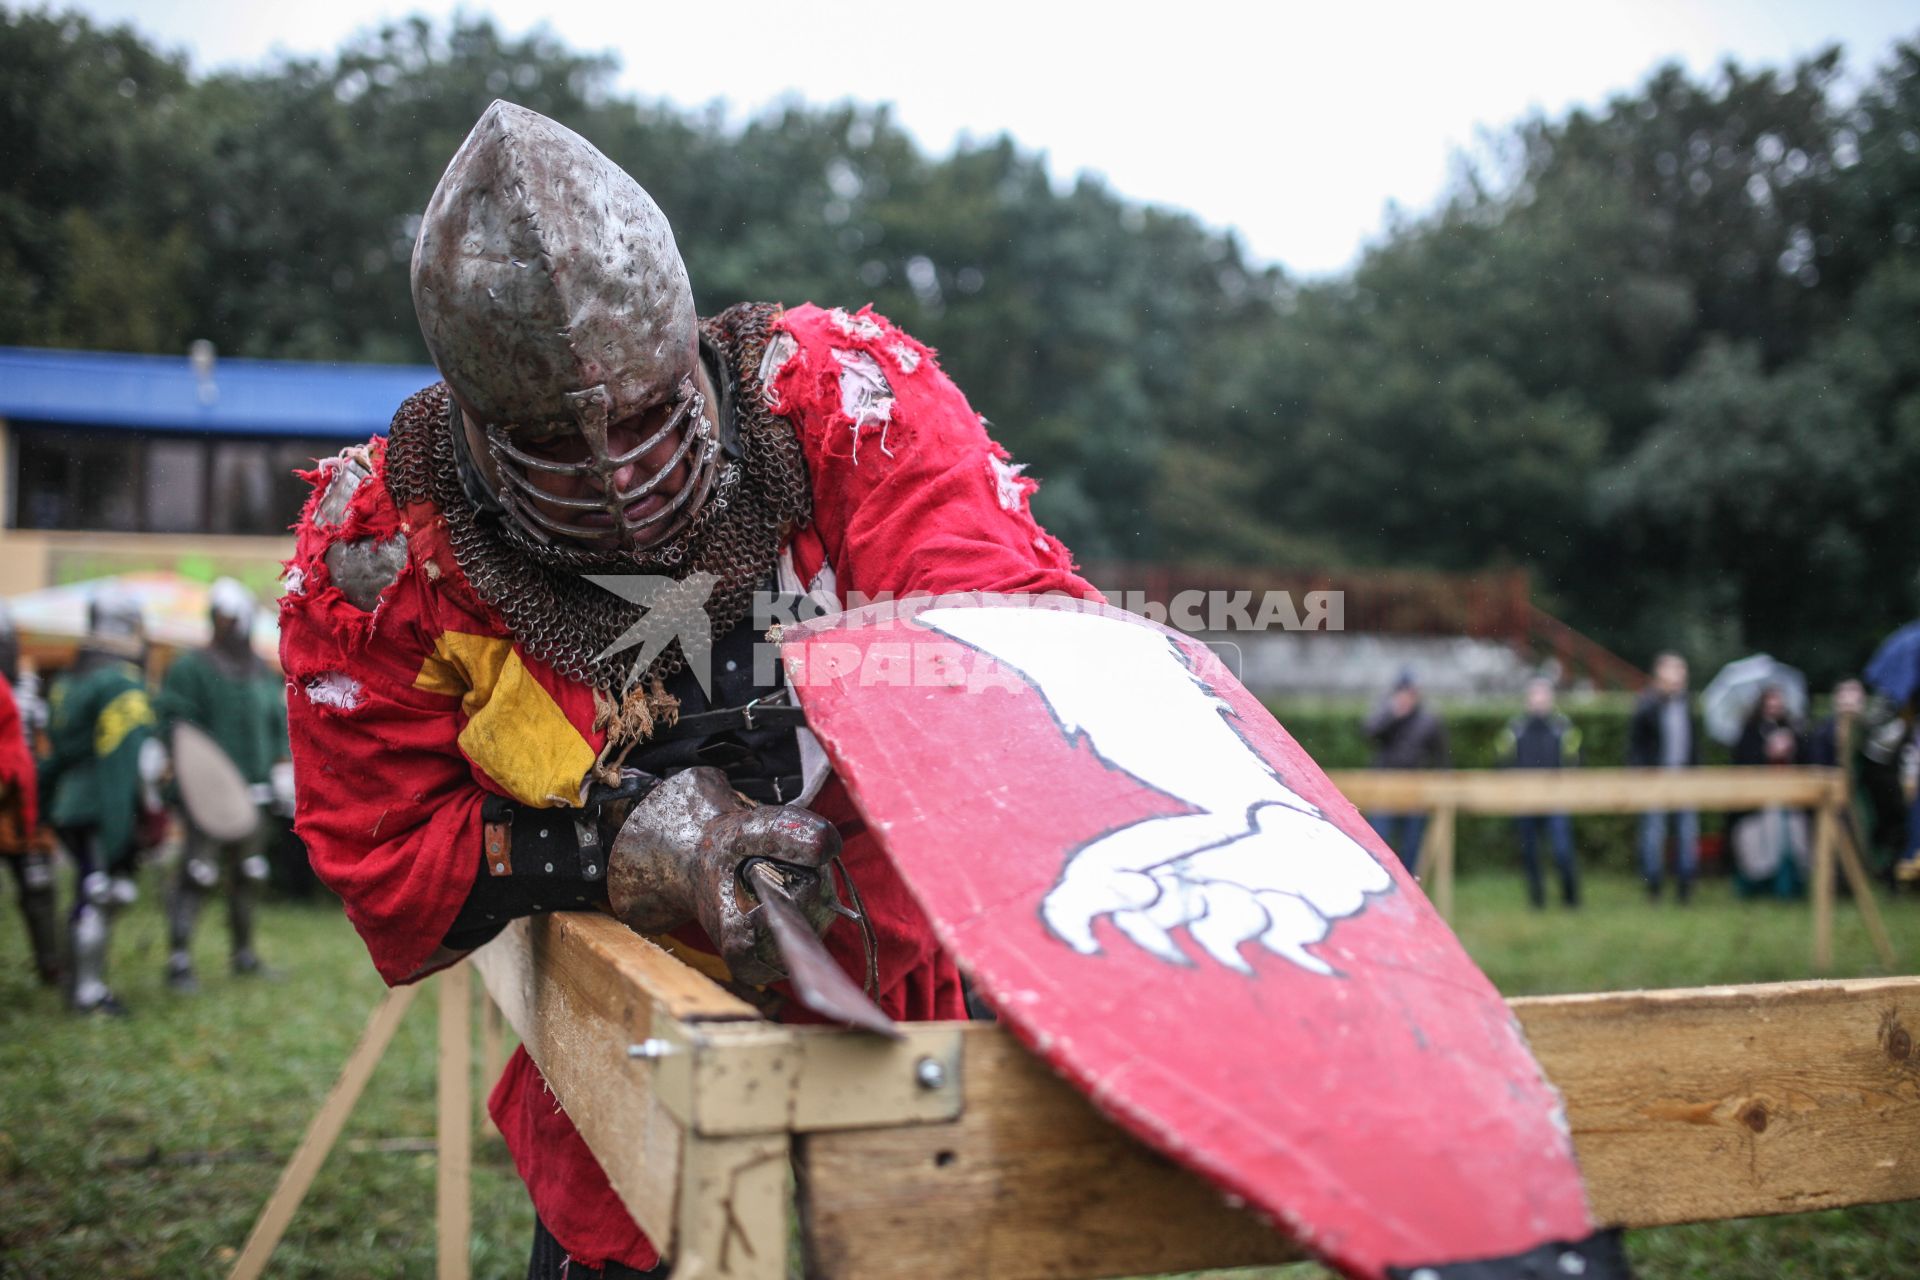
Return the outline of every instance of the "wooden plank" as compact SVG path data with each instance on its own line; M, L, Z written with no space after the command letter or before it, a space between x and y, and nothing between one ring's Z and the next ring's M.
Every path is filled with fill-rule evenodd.
M1832 806L1821 807L1815 818L1811 856L1811 894L1813 918L1812 967L1817 974L1831 969L1834 897L1836 828Z
M789 1206L791 1202L791 1167L788 1136L783 1133L720 1138L690 1137L682 1174L679 1246L672 1264L673 1280L785 1280L787 1270Z
M472 1221L471 1170L472 1113L471 989L469 965L461 962L439 975L436 1198L437 1280L467 1280L470 1274Z
M1862 861L1862 849L1857 818L1850 805L1837 817L1839 836L1836 845L1841 867L1846 875L1851 893L1882 963L1889 969L1897 968L1898 958L1880 913L1871 880Z
M517 921L473 957L475 967L640 1226L665 1255L672 1257L684 1140L681 1124L655 1094L655 1063L628 1057L629 1046L652 1036L661 1025L757 1020L755 1010L609 917L586 913L560 913Z
M903 1027L901 1039L846 1033L831 1028L725 1023L700 1025L666 1057L656 1071L655 1089L664 1104L692 1133L714 1137L920 1123L951 1119L961 1111L959 1031L947 1024L914 1024Z
M955 1123L806 1135L797 1139L803 1226L817 1275L833 1278L1087 1277L1155 1274L1295 1259L1300 1253L1246 1213L1229 1209L1210 1185L1153 1153L1099 1116L1085 1098L1057 1078L999 1028L975 1025L964 1030L964 1111Z
M1920 1025L1920 979L1902 978L1525 999L1513 1002L1542 1066L1567 1097L1568 1113L1597 1213L1606 1220L1636 1226L1792 1212L1920 1197L1920 1059L1912 1047Z
M1599 1218L1618 1225L1646 1226L1920 1197L1920 978L1525 999L1512 1003L1547 1073L1567 1096L1569 1120ZM955 1124L813 1134L798 1139L805 1229L820 1274L829 1277L1099 1277L1281 1262L1298 1256L1293 1247L1190 1175L1123 1136L995 1027L970 1027L965 1032L965 1111Z
M1705 767L1688 769L1588 768L1562 770L1336 771L1329 775L1345 796L1362 810L1408 811L1453 806L1463 812L1480 814L1613 813L1662 812L1678 809L1737 810L1777 805L1814 808L1830 803L1844 791L1844 772L1834 767L1777 768Z
M1454 808L1441 807L1432 815L1422 856L1422 878L1431 884L1432 903L1443 920L1451 920L1453 916L1456 830Z
M479 996L482 1009L479 1058L480 1076L484 1088L488 1088L501 1075L507 1055L505 1040L505 1020L500 1008L481 984ZM489 1132L497 1132L490 1115L483 1110L480 1122Z
M261 1275L298 1207L343 1128L367 1082L384 1053L406 1011L418 993L417 985L391 989L372 1013L363 1032L256 1221L230 1274L231 1280L254 1280Z

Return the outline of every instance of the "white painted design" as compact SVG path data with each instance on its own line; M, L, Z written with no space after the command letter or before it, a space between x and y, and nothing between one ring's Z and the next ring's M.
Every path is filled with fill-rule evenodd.
M1074 851L1041 908L1052 933L1084 955L1100 952L1094 922L1106 917L1128 939L1169 963L1192 963L1171 935L1180 928L1217 963L1250 975L1241 947L1250 940L1316 974L1331 975L1334 969L1305 948L1325 940L1334 922L1362 910L1367 895L1389 891L1392 878L1368 852L1282 782L1238 732L1228 706L1197 678L1172 638L1151 628L1096 614L1037 608L938 608L921 611L917 620L1012 667L1039 692L1068 740L1084 737L1104 762L1189 807L1188 813L1147 819L1105 834Z

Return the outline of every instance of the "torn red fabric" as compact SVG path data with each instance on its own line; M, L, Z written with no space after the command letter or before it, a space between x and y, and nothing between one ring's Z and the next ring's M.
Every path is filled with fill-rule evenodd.
M35 764L24 735L20 712L10 684L4 675L0 675L0 801L13 809L19 820L19 835L22 845L31 839L38 825L38 797ZM1 847L0 854L16 851Z
M774 401L798 430L813 480L815 526L842 593L855 590L867 597L969 591L1026 594L1056 591L1090 599L1098 594L1076 574L1067 548L1037 525L1026 503L1037 484L1021 476L1019 503L1004 506L988 460L1008 456L988 435L980 416L939 366L934 352L868 308L854 314L808 305L785 311L778 327L794 338L794 350L769 378ZM845 367L835 353L862 352L880 368L892 396L885 418L857 424L842 402Z

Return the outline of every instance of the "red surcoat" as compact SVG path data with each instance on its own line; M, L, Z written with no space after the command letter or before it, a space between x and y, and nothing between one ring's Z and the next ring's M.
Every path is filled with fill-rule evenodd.
M490 791L533 805L571 803L601 746L592 690L517 649L500 615L476 594L454 561L443 516L429 502L398 509L383 484L384 441L374 441L367 456L374 476L355 491L342 521L316 523L316 507L333 470L323 465L300 521L280 615L299 806L296 824L320 877L339 893L381 976L391 985L423 977L470 889L479 865L481 795ZM1096 594L1074 571L1066 549L1037 525L1027 506L1035 483L1021 476L928 349L869 310L853 315L807 305L779 315L770 360L786 356L765 378L769 407L788 420L802 444L814 498L813 520L785 548L800 582L827 586L835 598L967 591ZM649 1268L658 1257L611 1190L600 1167L524 1051L515 1051L489 1103L544 1223L577 1262ZM903 1021L965 1017L959 977L837 782L830 780L812 806L843 829L846 859L878 936L882 1008ZM324 554L336 540L407 535L407 562L371 612L356 608L330 581ZM858 929L837 921L826 941L851 974L865 968Z

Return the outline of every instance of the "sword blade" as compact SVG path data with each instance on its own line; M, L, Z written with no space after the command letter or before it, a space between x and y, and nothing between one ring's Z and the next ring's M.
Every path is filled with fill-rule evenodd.
M803 1006L829 1020L894 1039L903 1039L901 1030L838 965L796 906L771 868L759 865L747 868L747 879L766 912L769 929L782 958L794 994Z

